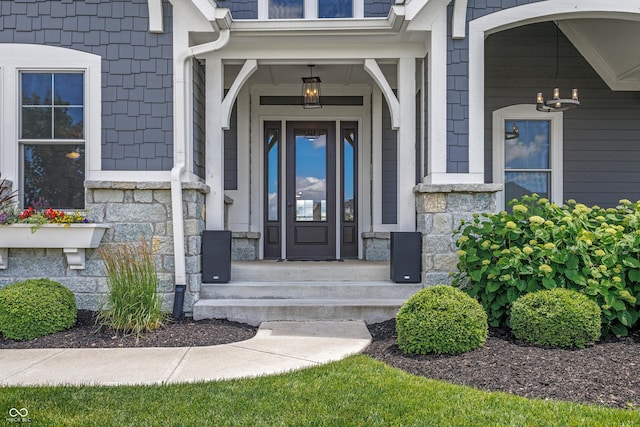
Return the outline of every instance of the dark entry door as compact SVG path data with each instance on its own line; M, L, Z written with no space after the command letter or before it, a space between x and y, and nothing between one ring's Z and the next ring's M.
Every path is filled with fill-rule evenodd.
M287 259L336 259L336 160L335 122L287 122L286 172L286 253Z

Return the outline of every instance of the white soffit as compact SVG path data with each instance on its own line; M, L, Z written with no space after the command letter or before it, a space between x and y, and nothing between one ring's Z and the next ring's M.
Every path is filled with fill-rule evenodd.
M614 19L589 19L562 20L558 22L559 27L572 43L612 90L625 91L640 91L640 22Z

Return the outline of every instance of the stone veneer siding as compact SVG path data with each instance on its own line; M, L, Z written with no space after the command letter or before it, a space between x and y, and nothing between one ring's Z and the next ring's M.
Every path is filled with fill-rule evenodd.
M135 242L142 238L151 245L154 254L159 281L158 291L163 297L163 309L172 311L174 288L174 256L170 182L127 182L89 181L84 184L87 189L87 218L93 222L109 224L111 228L104 235L101 244ZM0 271L0 287L16 281L34 278L46 277L62 283L74 292L79 309L97 310L105 299L108 292L103 263L95 249L86 249L86 262L84 270L70 270L61 249L9 249L8 269ZM184 308L189 313L199 294L201 281L201 238L204 227L204 200L209 186L197 183L183 183L183 200L187 285Z
M458 259L456 252L455 240L452 231L458 227L462 220L472 220L475 213L495 212L495 193L503 188L500 184L458 184L434 185L420 184L413 188L416 196L417 228L423 235L422 255L423 285L433 285L451 282L450 273L456 271Z

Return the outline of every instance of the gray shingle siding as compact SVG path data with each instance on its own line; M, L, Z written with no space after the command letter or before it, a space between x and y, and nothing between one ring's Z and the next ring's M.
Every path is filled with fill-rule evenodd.
M217 0L216 3L221 8L226 8L230 10L233 18L236 19L258 19L258 0Z
M102 56L102 168L106 170L170 170L173 164L172 77L172 8L168 0L163 0L164 24L165 33L159 34L148 33L148 0L0 0L0 43L22 43L51 45L93 53Z
M387 17L391 7L395 2L395 0L364 0L364 16L368 18L371 17Z
M390 112L387 103L383 99L382 120L382 224L397 224L397 131L392 129Z
M518 28L491 35L486 41L485 87L485 157L487 182L492 182L492 112L508 105L524 103L533 104L536 92L543 91L548 97L554 85L567 92L578 81L582 102L580 108L563 113L563 135L564 199L574 199L587 205L616 206L620 199L640 200L640 171L637 166L640 162L640 99L637 92L611 91L565 36L560 32L560 51L561 55L559 79L555 80L555 53L556 31L553 23L542 23ZM539 64L547 64L542 70Z
M194 166L194 173L201 178L205 178L206 130L206 95L205 74L206 68L204 60L193 59L193 104L194 110L193 117L194 121L193 126L193 145L194 151L193 156Z
M468 72L469 50L468 45L469 41L467 37L461 40L452 40L451 35L451 21L453 10L453 2L448 6L448 20L449 24L447 38L448 47L447 58L447 72L448 76L447 85L447 173L467 173L469 169L469 126L468 119L469 115ZM467 30L469 21L507 8L538 2L543 0L468 0L467 13Z

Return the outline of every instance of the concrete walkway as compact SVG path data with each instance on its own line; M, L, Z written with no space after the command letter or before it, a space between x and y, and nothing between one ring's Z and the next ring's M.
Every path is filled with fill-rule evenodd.
M316 321L312 322L263 322L254 338L237 343L204 347L176 347L81 349L34 349L24 350L12 349L0 350L0 386L17 385L122 385L177 383L226 379L276 374L335 361L364 350L372 340L364 322L352 321Z

